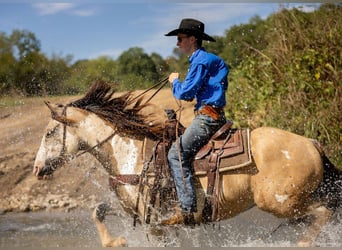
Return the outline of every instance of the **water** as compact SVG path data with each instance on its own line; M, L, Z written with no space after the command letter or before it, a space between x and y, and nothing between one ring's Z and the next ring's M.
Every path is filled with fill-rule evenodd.
M305 222L290 223L286 220L276 218L255 208L254 208L236 217L213 225L202 225L194 228L180 227L164 227L168 236L163 238L152 235L149 226L143 225L132 226L132 218L127 216L124 212L105 218L111 232L115 236L123 236L127 238L130 247L160 247L164 246L199 247L273 247L277 246L286 247L295 246L296 241L300 236L305 227ZM68 213L58 212L12 213L0 215L0 248L17 247L97 247L101 246L95 226L91 218L91 211L78 211ZM316 242L317 246L326 247L342 247L342 210L334 215L332 222L325 226Z

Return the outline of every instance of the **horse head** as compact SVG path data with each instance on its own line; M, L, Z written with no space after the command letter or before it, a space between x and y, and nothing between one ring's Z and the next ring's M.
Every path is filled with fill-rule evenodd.
M136 139L143 139L146 137L154 140L162 138L164 129L161 123L154 120L154 116L147 111L147 113L140 112L149 106L142 102L142 98L137 99L133 97L131 92L125 93L117 97L113 97L113 92L109 84L101 81L96 81L84 97L65 105L53 105L48 102L44 102L51 111L51 119L49 123L37 154L34 166L33 173L40 178L44 178L49 176L59 167L67 162L75 156L79 150L84 150L91 153L92 149L98 149L117 134L128 135ZM96 158L104 163L108 160L111 161L110 157L94 154ZM112 167L106 171L112 173Z
M63 165L68 161L71 156L71 152L75 152L78 145L78 139L72 128L77 126L77 121L66 117L67 106L66 106L60 104L54 105L48 102L44 102L51 111L51 119L48 124L46 131L42 138L40 146L36 156L33 169L33 173L40 179L45 179L51 176L56 169Z

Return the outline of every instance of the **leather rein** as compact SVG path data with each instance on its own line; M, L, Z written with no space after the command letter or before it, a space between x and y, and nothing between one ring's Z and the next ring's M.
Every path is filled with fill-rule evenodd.
M66 163L71 160L70 158L66 156L66 134L67 130L66 129L68 125L66 123L62 123L63 125L63 130L62 147L61 151L58 157L58 159L64 163ZM106 138L95 145L84 150L76 154L72 159L78 158L80 156L86 153L90 152L96 148L101 146L112 138L113 138L117 131L115 131L107 137ZM65 118L67 116L66 112L68 107L70 107L70 105L66 105L63 109L62 114ZM56 168L57 167L49 166L53 169L52 170L53 172Z
M146 94L146 93L159 86L159 87L145 103L146 104L165 86L168 82L168 77L166 77L161 80L149 88L132 99L132 101ZM57 159L61 162L64 163L68 162L69 160L66 156L65 151L66 153L66 128L69 124L63 123L63 131L62 148L60 154ZM114 132L102 141L98 143L92 147L89 148L80 152L73 157L73 159L78 157L86 153L90 152L96 148L101 146L112 138L113 138L117 131L114 131ZM67 108L71 105L67 104L69 105L65 105L62 112L62 116L66 117L67 115ZM58 167L54 167L52 164L50 167L53 173L56 169Z
M134 210L134 215L133 226L135 226L138 218L138 208L139 200L143 197L140 197L146 184L144 180L146 180L148 171L152 162L155 162L156 153L152 153L148 161L144 164L142 172L139 174L119 174L114 176L110 176L109 181L110 186L113 190L117 185L128 184L135 185L139 185L138 197L137 198ZM66 152L67 123L63 123L63 130L62 147L58 160L63 163L66 163L84 154L92 151L96 148L101 146L112 138L117 134L116 130L106 138L97 144L78 153L73 157L67 157ZM151 87L132 99L132 101L144 95L149 91L158 86L159 86L152 95L153 96L149 97L145 103L146 105L168 82L168 76ZM155 199L158 191L160 187L158 183L160 182L160 178L155 178L154 184L155 188L150 192L151 198L149 209L148 207L146 222L149 223L150 221L151 211L150 206L154 207L156 201ZM62 113L62 116L66 118L67 114L67 108L71 106L70 104L64 106ZM51 166L51 170L53 171L58 167ZM178 131L178 121L175 129ZM178 133L176 133L176 137L178 137ZM165 151L165 147L163 150ZM162 165L165 163L161 163Z

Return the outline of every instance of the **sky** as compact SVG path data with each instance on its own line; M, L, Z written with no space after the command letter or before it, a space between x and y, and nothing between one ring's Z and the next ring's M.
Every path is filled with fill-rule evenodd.
M9 36L14 29L27 30L34 33L41 44L41 51L48 57L56 56L63 57L73 55L73 61L88 59L94 59L100 56L106 56L116 59L122 52L134 47L139 47L149 54L155 52L165 58L171 55L173 50L176 46L176 38L163 36L168 32L178 27L182 18L195 18L205 23L205 32L212 36L223 36L231 26L249 22L250 18L257 15L262 19L279 10L281 4L272 2L236 2L217 0L209 3L201 0L191 1L135 0L121 0L117 1L101 0L69 0L57 1L41 0L19 1L15 0L9 1L0 0L0 31ZM302 10L311 11L317 4L304 3L294 4L287 3L283 6L289 8L303 6Z

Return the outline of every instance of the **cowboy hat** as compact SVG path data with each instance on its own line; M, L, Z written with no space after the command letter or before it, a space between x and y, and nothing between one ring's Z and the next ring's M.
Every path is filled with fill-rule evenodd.
M164 35L167 36L176 36L180 33L181 33L198 36L204 40L215 42L215 39L208 35L209 34L204 33L204 23L203 23L200 21L194 19L188 18L184 19L182 19L178 29L173 30L166 34Z

